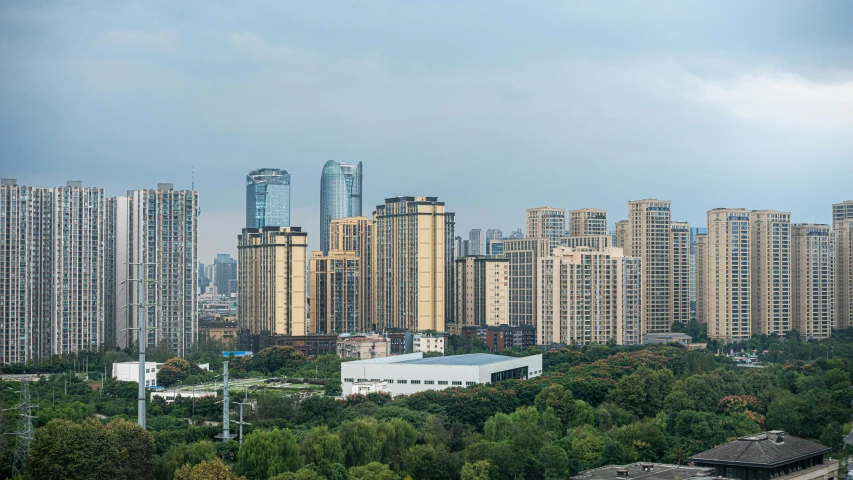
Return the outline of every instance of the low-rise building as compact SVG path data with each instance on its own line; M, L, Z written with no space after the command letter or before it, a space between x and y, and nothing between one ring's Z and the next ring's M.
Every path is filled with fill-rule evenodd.
M307 357L313 357L325 354L337 354L337 345L338 335L313 335L297 336L275 335L270 337L269 344L273 346L286 346L291 347L301 352Z
M390 343L385 337L379 336L340 336L337 341L337 353L340 358L365 360L388 357L390 354Z
M445 343L446 337L443 335L439 335L421 334L419 333L412 336L412 351L406 353L417 352L430 353L435 352L444 354L445 350Z
M642 345L678 343L692 350L704 349L708 345L705 343L695 343L690 335L682 333L657 333L653 334L646 334L642 336Z
M520 358L489 354L474 354L423 358L423 352L342 363L341 378L344 392L351 391L356 383L369 382L385 382L390 395L410 394L428 390L441 390L449 388L491 383L511 379L526 379L540 376L542 372L542 355L534 355Z
M461 335L468 337L473 336L477 336L483 341L490 352L498 353L505 349L514 347L519 349L524 350L536 345L536 328L531 325L520 325L516 326L502 325L501 326L481 327L463 327Z
M200 317L199 321L199 337L214 340L223 340L227 341L237 338L238 323L235 315L227 315L211 314Z
M354 383L352 389L351 394L355 394L366 395L370 393L383 392L387 392L387 382L381 381L370 381L366 382L358 382Z
M121 362L113 363L112 377L118 381L139 382L139 362L130 362ZM154 362L145 362L145 383L146 387L152 387L157 385L157 373L163 364Z
M213 391L196 391L170 390L167 389L163 390L151 392L151 399L162 398L166 403L170 403L174 402L176 397L179 397L187 399L191 398L196 399L208 397L216 397L217 393Z

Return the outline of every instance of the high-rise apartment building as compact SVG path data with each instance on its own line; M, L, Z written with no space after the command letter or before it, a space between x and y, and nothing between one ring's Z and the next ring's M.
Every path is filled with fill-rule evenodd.
M671 202L654 199L629 201L628 235L626 239L625 255L641 258L643 271L643 333L665 333L671 330L673 314L672 309L672 237Z
M215 280L215 293L219 295L230 295L237 292L237 261L228 254L218 254L214 260Z
M311 333L318 334L338 334L348 332L376 331L376 327L372 310L372 252L374 229L374 222L366 217L351 217L340 219L333 219L330 224L329 252L325 255L320 251L313 252L310 261L310 289L312 296L310 307Z
M707 233L707 228L699 227L692 227L690 230L690 302L696 302L696 286L697 282L696 269L696 236L698 235Z
M105 341L104 280L106 266L105 243L106 208L103 189L82 186L80 181L68 181L65 187L39 188L18 185L15 179L1 179L0 185L0 268L0 364L24 363L55 355L96 349Z
M615 223L614 234L614 247L621 248L627 251L628 246L629 242L629 223L626 219Z
M835 256L835 321L838 329L846 329L853 326L853 218L838 220L834 222L833 233Z
M708 334L710 338L731 342L749 339L752 334L752 309L751 298L753 284L752 280L751 255L750 211L745 209L716 208L707 212L707 253L701 261L707 266L705 278L706 304L705 320L708 325Z
M608 248L613 247L612 240L612 236L608 235L587 235L583 236L569 236L561 238L560 245L563 247L571 248L586 247L595 250L602 250Z
M791 213L768 210L750 211L750 228L752 257L750 261L752 286L751 290L753 333L769 335L775 333L782 335L792 328L791 319Z
M837 204L833 204L832 208L833 230L837 227L838 222L849 219L853 219L853 200L847 200Z
M691 317L691 306L690 293L691 289L690 268L690 223L673 221L671 225L671 265L670 269L672 274L671 289L671 303L672 321L687 325Z
M509 273L509 260L504 258L489 256L470 256L457 258L455 262L455 306L454 323L447 328L451 334L461 334L462 327L475 326L492 326L505 325L509 323L509 309L508 305L509 293L508 279Z
M362 216L362 162L355 166L330 160L324 166L321 177L320 202L320 221L321 249L326 254L329 250L329 224L332 219Z
M503 255L504 251L504 239L493 239L488 241L487 248L487 255L498 256Z
M708 283L707 271L709 267L707 258L708 252L707 237L708 239L707 228L704 233L697 233L694 244L695 248L695 253L693 257L695 264L695 284L696 320L701 323L707 323L707 306L708 300L707 281Z
M527 210L527 238L533 239L546 238L550 241L550 249L560 245L560 240L565 234L566 221L565 220L565 209L549 207L540 207Z
M307 234L298 227L267 227L260 229L244 229L238 237L238 321L241 347L257 351L267 346L271 335L287 335L300 336L306 334L306 288Z
M833 300L834 292L834 278L833 245L831 231L829 225L803 224L794 224L791 229L792 326L797 329L802 337L808 339L829 337L835 325Z
M290 175L286 170L271 168L261 168L250 172L246 179L246 228L262 228L268 226L278 227L290 225Z
M535 326L537 322L538 304L539 259L550 255L551 245L549 238L526 238L524 239L509 239L504 241L504 256L510 261L509 272L509 313L510 324L514 326L523 325Z
M622 345L639 344L641 339L641 293L642 289L641 260L636 257L625 257L621 249L608 247L602 250L594 250L582 247L576 249L557 247L551 256L540 259L538 295L540 299L537 344L563 343L579 345L615 343Z
M603 210L588 208L572 210L568 211L569 232L569 236L603 235L607 235L607 211Z
M147 345L151 347L165 345L182 357L198 336L197 269L198 241L198 193L190 190L175 190L172 183L160 183L156 189L132 190L125 196L109 199L109 244L114 265L109 280L108 296L112 299L108 312L110 325L114 325L117 345L124 348L138 342L138 324L147 325Z
M485 241L484 234L482 229L471 229L469 233L469 246L470 250L469 255L476 255L474 256L484 255L485 247L484 249Z
M503 232L499 229L487 229L485 237L485 255L495 255L501 253L496 253L492 251L493 242L501 242L503 239Z
M452 282L453 240L455 236L455 215L445 211L445 205L435 197L398 197L386 199L385 204L377 206L374 215L375 228L374 285L375 298L374 309L378 329L403 328L414 331L433 330L444 333L447 317L452 315Z
M524 238L524 234L522 230L520 228L510 232L508 239L520 239Z

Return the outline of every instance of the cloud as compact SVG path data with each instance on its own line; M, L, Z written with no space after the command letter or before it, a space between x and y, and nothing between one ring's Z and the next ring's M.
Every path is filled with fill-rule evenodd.
M251 57L257 60L273 60L296 56L304 56L310 54L309 50L297 48L285 45L272 45L260 34L252 32L231 33L227 36L235 52Z
M174 30L161 30L157 31L139 30L115 30L111 31L107 31L100 35L98 44L102 47L110 50L123 51L129 51L149 52L170 55L175 55L180 53L180 36L178 32Z

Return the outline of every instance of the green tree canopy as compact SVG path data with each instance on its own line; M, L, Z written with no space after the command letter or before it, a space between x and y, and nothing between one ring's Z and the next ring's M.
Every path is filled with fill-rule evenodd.
M399 480L399 476L392 471L388 466L377 462L371 462L362 466L355 466L351 468L350 467L348 480Z
M303 460L297 444L289 430L276 428L272 430L257 430L248 435L239 450L237 461L237 470L240 475L244 475L250 480L263 480L281 473L290 472L295 472L303 466Z

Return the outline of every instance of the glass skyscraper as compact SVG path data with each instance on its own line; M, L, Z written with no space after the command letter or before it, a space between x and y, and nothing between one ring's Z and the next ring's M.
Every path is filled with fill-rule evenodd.
M290 175L285 169L263 168L249 172L246 179L246 228L260 228L269 226L278 227L290 227Z
M324 166L321 177L320 222L320 233L321 247L324 254L328 254L329 246L329 224L332 219L362 216L362 162L355 166L329 160Z

